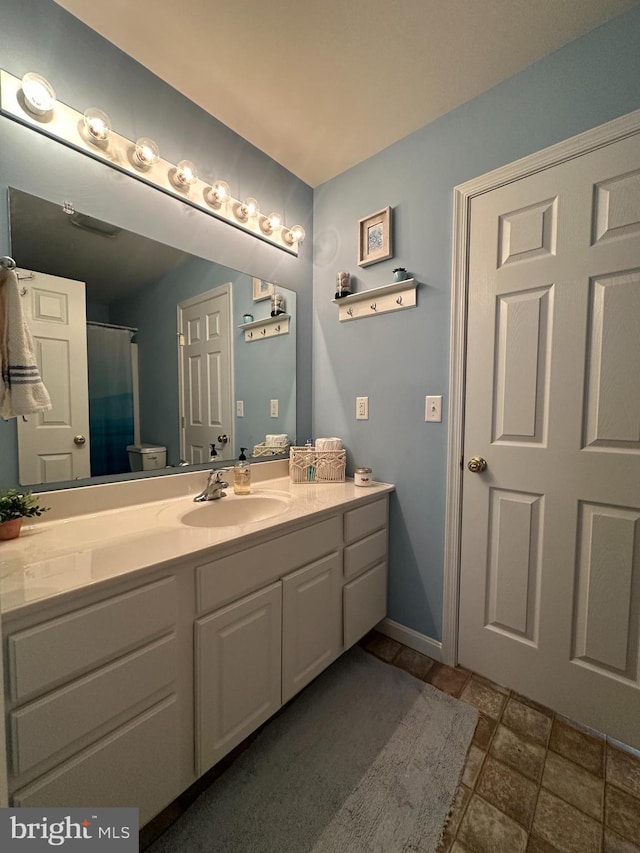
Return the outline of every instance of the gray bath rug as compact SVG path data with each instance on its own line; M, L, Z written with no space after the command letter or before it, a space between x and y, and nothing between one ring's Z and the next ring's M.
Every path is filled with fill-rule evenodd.
M381 662L356 646L337 661L261 732L259 737L165 834L146 850L155 853L344 853L435 853L463 770L463 766L478 717L477 711L401 670Z

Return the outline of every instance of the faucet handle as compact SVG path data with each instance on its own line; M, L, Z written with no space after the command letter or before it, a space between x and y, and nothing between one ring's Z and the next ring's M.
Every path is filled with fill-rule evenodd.
M210 473L209 477L211 482L218 483L222 482L221 475L228 472L232 470L230 467L223 468L213 469Z

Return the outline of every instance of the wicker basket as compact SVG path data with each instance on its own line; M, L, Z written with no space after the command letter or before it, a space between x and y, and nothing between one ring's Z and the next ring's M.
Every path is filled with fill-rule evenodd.
M290 452L290 478L292 483L336 483L345 481L346 459L346 453L344 449L336 451L318 451L311 447L298 447L292 446Z

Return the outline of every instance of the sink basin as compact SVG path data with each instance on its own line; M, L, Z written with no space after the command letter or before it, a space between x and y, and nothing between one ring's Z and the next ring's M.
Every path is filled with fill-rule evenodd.
M282 496L273 494L263 495L231 496L213 501L204 502L189 510L180 517L180 522L188 526L197 527L209 527L236 526L264 520L278 515L286 511L290 504L290 496Z

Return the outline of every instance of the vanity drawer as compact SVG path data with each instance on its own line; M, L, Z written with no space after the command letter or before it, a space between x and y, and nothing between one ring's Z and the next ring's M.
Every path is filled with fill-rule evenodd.
M17 703L45 692L169 631L176 624L177 592L175 578L166 578L36 626L9 636L7 643L11 700Z
M385 617L387 608L387 564L382 562L343 587L344 648L348 649Z
M230 556L199 566L196 571L197 612L204 613L215 609L279 578L340 548L342 544L342 520L339 515Z
M11 713L10 718L12 766L15 775L19 775L60 751L91 734L175 681L177 674L176 639L173 634L121 659Z
M387 553L387 529L385 528L345 548L344 557L344 575L345 579L353 578L371 566L386 559Z
M345 513L344 521L345 533L345 543L351 543L362 538L375 531L387 526L388 520L388 502L386 497Z
M14 807L68 807L70 803L77 807L135 807L140 809L140 827L146 823L174 799L181 791L176 732L179 720L176 697L172 695L99 742L14 794L12 800Z

